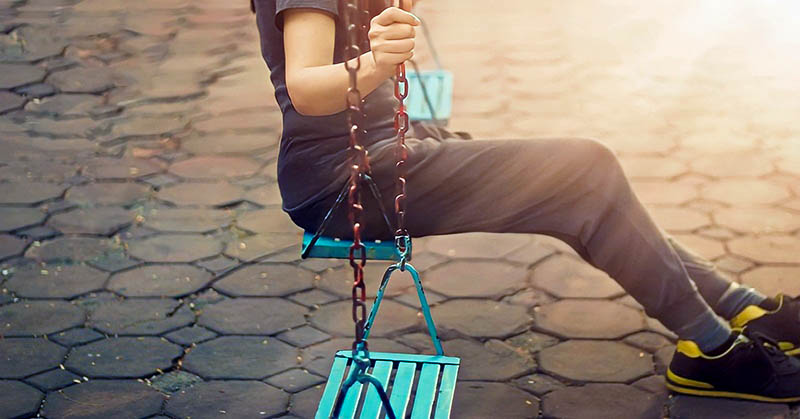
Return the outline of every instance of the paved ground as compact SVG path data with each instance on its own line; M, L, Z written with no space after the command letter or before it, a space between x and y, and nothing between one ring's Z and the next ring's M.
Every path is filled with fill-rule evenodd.
M349 321L347 270L337 261L298 261L298 231L280 211L274 164L281 122L259 53L254 25L245 0L0 0L0 336L0 417L311 417L334 350L348 346L352 327ZM446 66L456 74L456 101L451 127L493 137L585 135L601 138L617 149L637 189L662 225L741 281L768 292L800 293L800 125L800 81L797 77L800 30L792 21L799 9L791 2L596 1L570 2L509 0L491 9L486 1L426 0L418 9L431 25ZM464 359L453 417L690 418L735 417L797 417L793 406L669 397L659 375L672 352L670 334L652 320L609 278L580 261L564 245L544 237L464 235L418 240L415 258L426 282L447 351ZM378 322L371 348L416 352L429 351L407 282L397 278ZM382 267L376 262L368 268L370 292Z

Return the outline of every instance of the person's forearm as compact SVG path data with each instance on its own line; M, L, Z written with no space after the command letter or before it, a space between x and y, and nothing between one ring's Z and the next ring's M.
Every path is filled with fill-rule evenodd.
M287 87L293 106L299 113L309 116L321 116L334 114L347 109L346 95L349 85L349 75L343 63L337 64L303 68L292 72L291 76L287 73ZM361 66L357 73L358 88L363 98L378 87L381 83L393 75L393 69L386 68L382 69L377 68L371 52L367 52L361 55ZM356 59L352 59L351 63L354 68Z

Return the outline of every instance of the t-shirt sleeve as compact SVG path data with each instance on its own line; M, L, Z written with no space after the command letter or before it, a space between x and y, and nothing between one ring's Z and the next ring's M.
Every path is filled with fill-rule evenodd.
M278 29L282 31L283 29L283 17L282 13L286 10L296 8L304 8L315 9L329 13L335 18L337 18L339 14L337 0L276 0L275 24Z

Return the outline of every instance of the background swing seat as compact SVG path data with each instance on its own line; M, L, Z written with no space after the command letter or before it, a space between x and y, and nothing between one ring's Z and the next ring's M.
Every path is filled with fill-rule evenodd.
M461 359L439 355L424 355L369 352L371 364L369 373L379 380L389 396L390 404L397 418L405 418L410 407L411 419L434 418L440 419L449 418L459 365ZM378 393L373 386L354 383L347 392L338 418L347 418L376 419L381 417L382 405ZM352 365L353 353L349 350L342 350L337 353L315 417L319 419L328 419L332 414L343 379Z
M304 258L323 258L348 259L352 241L335 238L327 236L320 236L309 250L314 234L307 231L303 234L302 254ZM386 241L361 241L365 247L367 260L380 260L399 261L400 257L393 239Z
M406 99L407 112L411 121L427 121L446 126L451 116L453 88L453 76L451 72L444 70L439 69L435 70L413 71L407 72L406 77L409 83L409 93Z

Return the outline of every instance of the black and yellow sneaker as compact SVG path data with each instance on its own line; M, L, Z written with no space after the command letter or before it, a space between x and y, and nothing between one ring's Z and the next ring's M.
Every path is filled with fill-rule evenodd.
M742 328L746 326L748 331L762 334L777 342L780 349L788 355L800 355L800 301L782 294L773 299L768 299L762 306L750 305L745 308L730 321L732 328Z
M731 346L720 355L713 356L705 355L693 341L679 341L671 363L666 374L666 386L674 392L699 396L733 398L782 403L800 401L800 360L786 355L778 349L776 344L763 335L734 332L738 334Z

